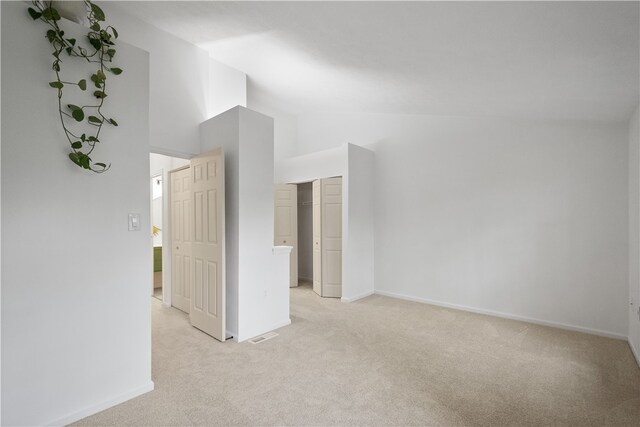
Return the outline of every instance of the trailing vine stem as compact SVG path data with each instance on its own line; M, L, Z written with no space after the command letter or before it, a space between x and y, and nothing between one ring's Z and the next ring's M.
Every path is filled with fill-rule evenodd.
M61 15L53 6L51 1L34 0L28 11L33 20L42 21L50 27L46 33L46 37L54 49L52 68L57 79L49 83L50 87L57 89L59 117L66 137L71 147L69 158L78 166L96 173L102 173L108 170L111 166L104 163L93 161L90 156L100 141L99 137L104 124L108 123L114 126L119 126L115 120L104 115L102 109L106 96L106 72L116 75L123 73L121 68L106 66L111 63L116 53L114 41L119 35L113 26L102 28L101 23L106 19L102 9L89 0L84 0L90 30L87 34L87 39L92 47L91 52L83 47L73 38L66 38L58 23L61 19ZM76 86L84 92L87 88L87 79L82 79L77 82L64 81L61 77L61 66L63 53L70 57L77 57L85 60L89 63L99 64L99 68L89 78L97 89L92 94L97 100L97 105L85 105L79 106L72 104L63 105L63 87L68 86ZM65 118L93 128L94 134L88 136L89 132L84 132L79 136L67 128ZM85 114L86 110L95 114Z

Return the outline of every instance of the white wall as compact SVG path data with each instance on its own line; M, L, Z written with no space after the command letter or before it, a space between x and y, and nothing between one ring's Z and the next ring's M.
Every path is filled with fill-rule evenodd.
M121 126L103 128L102 141L93 158L112 162L111 170L99 175L77 168L67 157L69 149L57 116L56 92L47 85L52 79L50 47L43 35L47 28L28 17L25 2L2 2L2 181L2 425L38 425L70 422L151 389L151 334L149 293L151 288L149 235L146 231L127 232L127 215L131 212L141 213L142 230L149 230L148 54L121 42L118 46L118 64L126 71L120 76L109 80L109 97L104 109L116 118ZM62 75L74 79L87 70L82 62L66 61ZM69 22L67 34L72 35L79 29Z
M375 290L379 292L480 311L530 319L623 337L627 335L627 318L622 308L627 302L627 128L620 124L573 122L532 122L490 118L470 118L435 116L346 114L298 117L300 152L305 153L350 142L374 148L375 154Z
M248 108L266 115L274 119L274 159L276 162L284 159L296 156L298 154L297 147L297 117L293 114L281 110L261 102L253 97L251 90L248 94L247 103Z
M630 118L628 131L629 137L629 239L629 321L629 343L640 365L640 138L639 127L640 105Z
M343 281L348 283L347 289L343 289L342 297L344 301L351 301L365 297L374 292L374 206L375 193L374 178L374 152L351 144L347 144L347 171L343 180L343 185L347 190L348 196L343 205L343 244L345 251L343 262Z
M343 204L342 247L343 251L342 294L342 301L350 302L371 294L374 290L373 272L374 268L374 202L375 189L372 182L374 163L374 155L371 151L348 144L339 147L278 161L275 167L275 183L300 183L328 177L343 176L342 200Z
M307 182L320 178L338 176L342 176L346 173L347 165L346 148L342 146L325 150L285 159L275 162L274 183L277 184Z
M209 102L207 119L213 117L238 105L246 107L247 103L246 78L246 74L239 71L213 59L209 59Z
M290 323L289 316L289 288L288 277L289 265L283 258L288 259L288 254L273 254L273 217L274 213L273 188L273 119L242 107L236 107L203 123L201 127L202 146L204 152L221 146L225 152L226 233L227 329L239 342Z
M200 154L199 125L205 120L236 105L246 105L246 75L238 71L210 59L208 52L157 28L126 13L118 6L118 2L102 2L101 6L104 10L109 23L117 28L122 40L149 52L150 66L150 78L148 83L150 91L150 123L151 147L153 151L169 155Z

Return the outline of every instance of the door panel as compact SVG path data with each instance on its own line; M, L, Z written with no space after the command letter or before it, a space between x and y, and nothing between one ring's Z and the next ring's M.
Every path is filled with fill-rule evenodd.
M297 217L297 185L293 184L285 184L283 185L276 185L274 191L274 245L284 245L293 247L290 257L290 287L298 287L298 240Z
M172 305L189 314L191 263L191 252L190 229L191 225L189 172L188 168L170 173L171 232L172 240L172 267L171 271L172 279Z
M225 301L225 276L224 271L225 253L225 241L224 237L225 223L224 174L224 153L219 149L196 157L191 160L191 200L193 200L193 240L192 244L193 272L192 295L189 314L192 325L223 342L226 336Z
M319 295L322 295L322 253L321 248L322 238L321 205L321 189L320 180L317 180L312 183L312 193L313 237L313 291Z
M321 187L321 253L322 286L321 295L324 297L341 297L342 293L342 177L322 179L320 183Z

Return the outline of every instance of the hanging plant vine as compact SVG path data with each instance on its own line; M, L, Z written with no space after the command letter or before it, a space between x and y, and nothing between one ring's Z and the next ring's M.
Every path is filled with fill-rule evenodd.
M101 162L93 162L90 156L100 141L100 134L104 124L119 126L115 120L104 115L102 110L107 96L106 90L107 72L117 76L123 72L121 68L110 66L116 53L114 41L118 36L116 29L111 26L103 26L105 15L101 8L89 0L84 0L89 28L86 37L92 48L88 50L83 47L73 38L66 38L59 25L61 18L59 11L54 8L51 1L33 1L33 7L28 7L28 12L35 21L40 20L49 26L45 36L53 48L53 58L52 68L57 78L48 85L57 90L59 115L63 130L71 148L69 159L78 166L97 173L104 173L111 166ZM87 79L82 79L77 82L64 81L61 76L62 56L75 57L97 65L97 70L89 77L96 89L93 93L96 101L91 105L64 104L63 99L63 89L75 87L82 91L87 91ZM78 131L73 132L68 128L66 120L72 120L86 132Z

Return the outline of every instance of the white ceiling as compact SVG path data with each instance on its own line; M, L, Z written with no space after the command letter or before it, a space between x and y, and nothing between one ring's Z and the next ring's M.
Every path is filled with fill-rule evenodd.
M343 2L125 2L121 7L141 19L208 50L213 57L248 74L251 98L292 113L315 111L334 112L340 111L421 114L474 115L619 121L628 119L639 100L639 3L635 2Z

